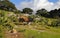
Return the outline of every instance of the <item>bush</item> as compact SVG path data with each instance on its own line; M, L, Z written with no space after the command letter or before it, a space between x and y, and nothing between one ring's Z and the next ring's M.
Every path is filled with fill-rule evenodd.
M58 21L52 21L50 26L55 27L56 27L60 26L60 22Z

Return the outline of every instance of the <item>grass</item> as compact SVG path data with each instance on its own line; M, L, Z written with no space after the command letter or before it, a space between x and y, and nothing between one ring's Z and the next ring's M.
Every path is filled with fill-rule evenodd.
M25 38L60 38L60 32L59 34L55 33L44 32L40 32L33 30L26 30L25 33Z
M37 31L30 30L26 30L25 33L25 38L36 38L40 37L40 36Z
M0 27L0 38L5 38L5 29L1 24Z
M21 33L24 28L25 30L23 33L24 33L24 36L25 38L60 38L60 28L56 28L56 27L48 27L48 26L45 26L43 27L43 26L40 26L40 29L39 28L35 30L31 30L33 28L33 25L31 26L31 28L29 28L30 26L28 26L26 25L26 26L20 26L22 28L20 30ZM42 29L44 29L44 31ZM41 30L40 32L39 30ZM26 29L25 28L26 28ZM38 30L38 31L37 30Z

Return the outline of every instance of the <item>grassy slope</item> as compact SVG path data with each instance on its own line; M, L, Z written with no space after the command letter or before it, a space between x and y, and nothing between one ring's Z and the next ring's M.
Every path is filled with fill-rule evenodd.
M43 27L43 25L39 25L39 23L38 24L38 25L34 23L30 26L26 25L26 26L21 25L23 26L19 26L18 30L23 33L24 33L24 38L60 38L60 28L56 28L50 27L44 25ZM45 24L43 22L39 22L41 23ZM50 24L50 19L49 22ZM1 36L1 32L0 34ZM6 12L7 14L7 11ZM52 20L53 22L53 19ZM45 20L44 19L44 21L45 21ZM2 32L2 34L3 34L3 33ZM0 38L1 38L1 37L0 36Z
M46 28L48 27L42 27L41 25L40 30L38 29L33 29L33 26L20 26L19 30L20 29L19 31L24 33L25 38L60 38L60 28L56 28L50 27ZM48 30L48 28L49 28L49 29ZM43 30L42 31L42 29L43 29ZM25 31L24 32L24 30L25 30Z
M0 10L0 38L5 38L5 33L8 29L5 25L6 21L5 23L6 20L8 24L10 21L10 19L9 19L7 14L9 13L14 14L13 12L3 11L5 10ZM13 26L12 22L11 23Z

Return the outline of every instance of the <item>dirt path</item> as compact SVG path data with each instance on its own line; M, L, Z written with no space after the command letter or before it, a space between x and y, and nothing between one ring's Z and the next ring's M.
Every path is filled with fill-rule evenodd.
M6 33L6 38L24 38L24 34L22 33Z

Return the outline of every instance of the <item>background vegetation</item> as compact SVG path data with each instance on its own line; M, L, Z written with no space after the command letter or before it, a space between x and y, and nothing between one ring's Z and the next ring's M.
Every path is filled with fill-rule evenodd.
M31 8L25 8L21 11L16 9L15 5L8 0L5 0L5 1L0 1L0 3L1 5L0 5L0 38L5 38L6 36L5 34L6 34L6 31L7 33L11 33L9 31L12 31L13 30L14 31L13 29L15 29L17 32L18 34L22 32L25 38L60 38L60 8L59 9L52 10L48 12L46 9L41 9L36 11L36 14L34 15L32 14L33 13L33 10ZM22 17L25 17L26 18L18 19ZM27 16L24 16L24 14L26 15L27 14ZM28 21L25 20L28 19ZM22 22L20 22L22 20ZM27 16L28 16L28 17ZM9 36L10 36L10 35Z

